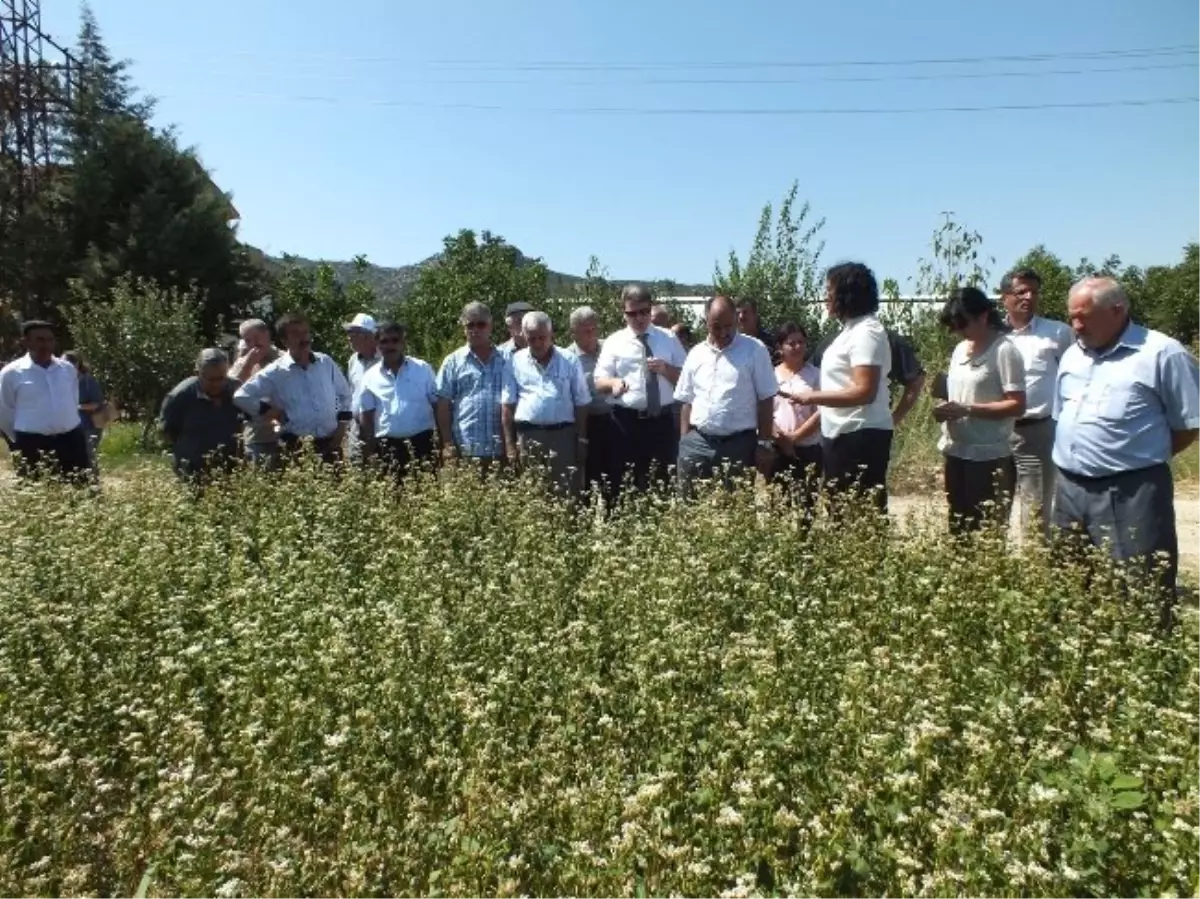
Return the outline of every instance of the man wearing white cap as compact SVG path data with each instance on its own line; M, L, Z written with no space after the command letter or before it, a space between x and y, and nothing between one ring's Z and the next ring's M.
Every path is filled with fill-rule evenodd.
M379 361L377 342L377 324L374 318L366 313L358 313L344 327L353 350L346 367L347 379L356 398L358 397L364 374ZM347 456L350 462L359 462L362 457L362 445L357 414L352 420L348 430ZM354 408L358 408L356 401Z

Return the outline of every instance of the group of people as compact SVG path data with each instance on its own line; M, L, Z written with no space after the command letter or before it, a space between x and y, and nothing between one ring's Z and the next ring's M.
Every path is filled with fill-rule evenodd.
M472 459L484 473L503 467L535 467L549 488L573 499L586 492L611 507L625 489L645 491L675 483L686 498L700 481L718 479L731 489L757 470L809 514L819 493L866 492L885 512L892 434L925 388L925 373L910 342L880 321L878 284L867 265L846 262L826 272L825 310L841 327L816 347L798 321L765 331L753 303L717 296L706 303L704 337L694 344L687 325L674 325L643 286L627 285L619 296L625 327L601 339L599 314L587 306L571 312L569 346L557 346L550 316L519 302L504 310L508 341L494 346L492 315L485 303L471 302L460 313L465 343L437 368L407 353L405 326L359 314L344 326L353 351L344 370L330 356L313 350L309 323L302 315L284 315L275 324L276 347L265 321L244 321L235 359L218 348L201 351L195 375L176 386L162 404L161 427L180 475L203 479L246 458L269 469L281 466L304 443L330 464L343 459L381 467L402 481L414 465ZM951 529L960 534L1007 515L1011 496L1020 495L1024 532L1077 529L1121 560L1164 554L1172 585L1178 556L1170 459L1195 441L1200 423L1196 361L1176 340L1132 322L1126 293L1112 278L1084 278L1069 291L1069 325L1039 316L1041 280L1027 268L1003 277L1000 307L975 287L958 288L946 301L939 321L960 340L933 388ZM81 395L77 365L55 355L55 331L45 322L24 324L26 354L0 371L0 426L25 473L50 460L67 475L92 466L85 418L95 399Z

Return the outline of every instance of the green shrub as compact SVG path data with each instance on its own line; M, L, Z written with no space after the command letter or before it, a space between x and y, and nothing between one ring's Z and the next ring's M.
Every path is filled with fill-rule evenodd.
M0 716L6 734L0 789L0 893L133 893L144 880L151 895L529 894L1195 895L1198 883L1196 610L1164 637L1149 599L1034 555L1011 559L991 537L956 546L932 527L860 525L850 534L821 518L806 535L785 511L719 495L686 510L654 500L608 522L592 521L525 492L448 475L395 496L387 486L347 474L338 482L297 469L275 481L245 478L194 501L157 468L95 499L53 490L11 490L0 530Z

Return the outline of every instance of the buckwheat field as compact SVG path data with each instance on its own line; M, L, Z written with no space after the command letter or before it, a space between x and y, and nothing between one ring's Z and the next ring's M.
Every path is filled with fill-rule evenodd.
M196 500L155 469L92 497L62 489L5 489L0 537L0 894L293 895L1196 895L1198 876L1198 672L1194 602L1165 637L1148 597L1030 553L1014 558L994 536L956 546L935 527L818 522L806 533L791 512L747 497L710 496L691 509L649 500L608 522L573 514L517 485L483 485L467 475L413 482L398 498L385 483L295 469L273 482L244 475Z

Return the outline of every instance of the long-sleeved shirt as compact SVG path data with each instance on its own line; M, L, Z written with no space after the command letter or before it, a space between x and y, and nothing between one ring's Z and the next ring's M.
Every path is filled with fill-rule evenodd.
M13 442L17 432L47 435L55 435L69 432L80 426L78 374L74 366L62 359L55 356L46 367L35 363L27 353L0 369L0 430Z
M251 416L261 415L270 405L281 409L284 417L281 423L281 433L298 437L326 438L334 433L340 421L348 421L352 416L353 395L349 384L338 365L326 354L312 353L308 366L301 365L286 353L238 388L234 396L237 406Z

